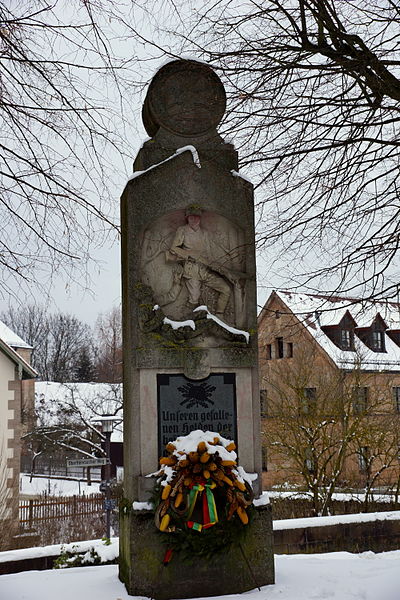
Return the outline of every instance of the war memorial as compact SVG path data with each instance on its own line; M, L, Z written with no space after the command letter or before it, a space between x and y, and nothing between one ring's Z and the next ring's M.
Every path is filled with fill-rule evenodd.
M226 108L225 90L218 76L210 67L197 61L178 60L165 64L152 79L143 105L142 118L149 137L136 156L134 171L121 197L123 306L124 414L124 498L121 509L120 576L130 594L161 599L198 597L242 592L274 582L271 511L269 505L254 506L261 492L260 411L259 407L253 185L239 175L237 151L216 132Z

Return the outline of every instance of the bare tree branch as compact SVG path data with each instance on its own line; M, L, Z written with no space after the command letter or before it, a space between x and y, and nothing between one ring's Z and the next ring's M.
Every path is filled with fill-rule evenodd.
M183 50L189 48L208 61L220 72L228 92L228 111L224 124L224 132L233 138L241 156L242 165L255 180L259 202L259 241L271 257L281 254L292 268L286 271L286 279L311 290L353 291L371 298L399 295L399 166L400 80L399 76L400 16L398 5L391 1L355 0L351 2L335 2L331 0L268 0L264 3L250 2L238 5L227 0L206 3L193 19L189 32L180 30L177 35Z

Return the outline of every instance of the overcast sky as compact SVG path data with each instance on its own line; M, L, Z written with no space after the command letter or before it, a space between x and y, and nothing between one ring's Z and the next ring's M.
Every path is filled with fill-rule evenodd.
M171 3L160 0L148 0L145 7L141 3L137 6L129 0L122 0L114 5L129 7L131 13L126 15L126 21L135 26L137 33L131 32L121 39L111 15L104 15L105 21L102 25L105 29L110 28L109 42L118 55L129 62L133 84L131 88L123 87L122 98L111 88L99 90L108 101L115 95L115 109L119 110L120 100L123 117L115 126L115 130L120 132L125 142L123 158L108 148L106 161L111 164L113 173L107 180L110 201L109 212L115 223L119 223L119 201L128 177L132 172L132 163L140 147L147 136L141 121L141 109L148 83L154 73L169 57L160 49L177 47L177 41L166 32L180 26L183 32L190 37L189 18L196 19L197 0L177 3L177 13L171 15ZM36 303L48 305L49 309L72 313L92 325L99 314L107 311L120 303L120 251L119 240L115 232L104 239L99 225L98 237L94 231L88 251L92 259L86 278L83 272L71 279L59 271L49 274L39 270L39 259L35 263L35 270L30 275L30 279L38 281L39 287L32 285L21 290L16 283L3 282L3 290L9 288L0 299L0 311L17 301L21 304ZM301 248L296 256L292 251L289 259L288 249L278 242L271 251L267 240L258 257L259 307L264 303L272 289L294 287L298 285L306 292L307 280L299 276L299 272L307 272L310 266L320 265L325 257L315 245L305 257ZM68 23L68 12L79 3L60 3L56 5L63 8L62 22ZM183 40L181 49L176 54L186 58L192 55L190 44ZM266 223L271 217L267 212L269 206L266 202L262 218ZM330 273L327 288L335 289L335 283ZM256 194L256 201L266 200L260 195L266 191ZM116 10L113 4L104 5L112 11ZM236 2L229 2L229 10L233 10ZM243 172L251 180L255 173ZM155 45L147 43L140 36L150 39ZM90 76L100 79L97 70ZM101 239L101 245L95 242Z
M121 295L120 266L120 248L118 236L114 233L98 248L94 242L89 250L93 261L89 266L86 279L83 273L71 279L61 272L48 273L39 269L39 263L30 277L38 282L39 287L32 284L19 286L15 281L4 282L11 289L0 297L0 311L7 309L10 303L14 305L17 300L22 306L26 303L46 304L50 310L72 313L89 324L94 324L98 314L109 310L120 303ZM124 160L112 154L110 160L115 163L115 170L109 182L109 189L114 205L109 208L115 222L119 222L119 199L125 186L128 176L132 171L132 163L140 147L147 136L141 121L141 109L146 87L138 85L135 89L126 91L124 100L129 109L129 123L126 131L128 152ZM122 40L112 41L120 56L141 58L136 64L135 78L139 83L148 82L153 74L168 58L156 48L130 36ZM171 45L168 35L158 30L157 19L164 25L166 16L161 13L144 14L137 6L135 12L136 26L142 34L164 48ZM271 257L261 259L259 272L261 287L259 303L263 303L273 286L272 275L266 271ZM191 10L188 2L186 9ZM189 57L185 52L184 57Z

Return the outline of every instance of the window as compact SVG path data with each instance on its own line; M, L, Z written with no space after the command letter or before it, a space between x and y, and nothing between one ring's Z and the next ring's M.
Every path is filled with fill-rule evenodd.
M265 444L262 444L262 469L265 471L269 470L268 469L267 450Z
M305 450L305 458L304 462L305 468L309 473L314 473L315 469L315 465L312 450L309 446Z
M273 359L272 358L272 344L267 344L266 347L266 356L267 360Z
M393 395L394 399L395 409L396 412L400 412L400 387L393 387Z
M301 414L311 414L315 411L316 405L316 388L303 388L301 395Z
M366 447L360 447L358 453L358 457L359 467L360 471L364 472L367 471L368 467L369 451L369 447L365 446Z
M340 332L340 345L342 349L346 350L350 350L354 348L354 335L352 331L348 329L341 329Z
M264 390L260 390L260 409L261 417L263 418L267 417L267 390L263 389Z
M379 352L384 352L385 350L385 332L381 330L373 330L371 333L371 346L372 350Z
M367 409L368 403L368 387L363 387L357 386L353 388L353 402L352 400L353 408L353 413L357 415L365 413Z
M277 354L277 358L283 358L284 356L284 350L283 337L277 337L276 340L276 346Z
M289 358L293 357L293 344L292 342L288 342L287 345L287 357Z

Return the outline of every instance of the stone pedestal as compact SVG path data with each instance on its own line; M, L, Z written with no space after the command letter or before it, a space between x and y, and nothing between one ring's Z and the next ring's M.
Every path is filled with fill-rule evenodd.
M219 554L211 561L195 559L191 563L182 561L179 553L175 552L169 565L165 567L161 564L167 547L161 543L162 535L154 527L153 513L149 511L134 511L129 518L123 518L121 524L124 533L121 537L120 556L120 577L125 583L128 593L134 596L143 596L161 600L168 600L172 598L190 598L242 593L258 587L274 583L274 565L271 511L270 505L256 508L256 515L241 543L223 554Z

